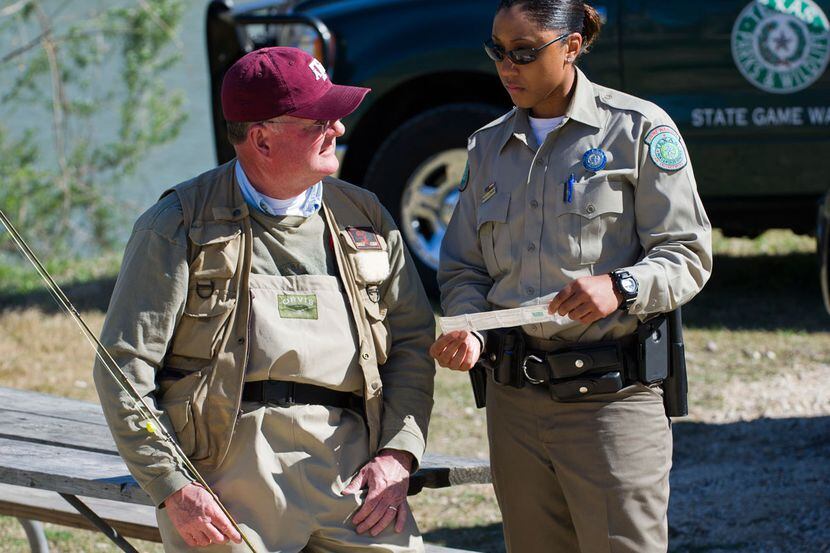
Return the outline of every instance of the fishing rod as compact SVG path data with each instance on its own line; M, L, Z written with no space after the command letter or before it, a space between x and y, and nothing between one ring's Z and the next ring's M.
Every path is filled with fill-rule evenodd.
M0 208L0 220L8 231L12 239L25 258L29 261L46 284L50 293L55 300L78 325L82 333L94 350L97 358L116 382L121 389L133 402L133 406L144 419L144 429L150 434L158 437L172 448L174 454L190 473L193 478L212 496L221 510L228 518L252 553L258 553L249 539L216 494L182 450L178 444L135 388L132 382L120 368L112 356L88 326L72 303L52 277L2 210Z

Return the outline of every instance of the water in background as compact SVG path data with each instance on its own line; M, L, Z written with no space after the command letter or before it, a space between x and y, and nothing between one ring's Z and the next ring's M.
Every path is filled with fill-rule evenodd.
M208 0L194 0L186 3L179 36L183 59L161 77L171 90L182 90L186 98L184 107L187 117L176 140L153 148L134 173L124 181L114 184L113 195L123 204L125 215L117 230L117 236L125 243L133 223L140 213L152 204L165 189L215 166L216 160L213 142L205 36L205 16ZM0 111L4 126L14 135L26 128L34 128L39 140L52 143L51 120L42 107L18 105L6 106ZM76 19L104 4L112 4L111 0L72 0L68 5L52 0L43 3L46 12L59 14L55 17L55 29L60 32L60 19ZM96 134L104 136L117 133L119 121L116 113L102 112L94 121ZM99 77L104 82L111 77L112 67ZM17 45L2 44L0 52L7 52ZM115 2L133 3L137 0L115 0ZM48 154L53 151L45 146L43 153ZM0 92L7 85L0 81Z
M171 143L155 148L139 168L136 174L120 187L125 199L134 207L134 217L152 204L165 189L215 166L216 158L213 143L208 71L205 38L205 17L207 0L189 2L182 20L180 37L183 44L182 60L165 75L165 81L169 83L170 88L183 90L186 95L185 110L188 116L177 139ZM127 221L127 231L133 222Z

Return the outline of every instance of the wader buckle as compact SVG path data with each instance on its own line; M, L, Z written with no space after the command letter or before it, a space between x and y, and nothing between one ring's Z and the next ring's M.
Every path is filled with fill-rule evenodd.
M200 298L205 299L210 298L215 290L215 285L213 281L201 281L197 282L196 289L197 294Z

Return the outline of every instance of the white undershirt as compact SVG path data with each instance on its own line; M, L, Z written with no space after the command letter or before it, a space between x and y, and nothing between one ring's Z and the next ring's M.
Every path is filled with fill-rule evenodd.
M547 135L561 124L565 117L566 116L561 116L553 118L535 118L529 115L529 120L531 127L539 145L542 145Z

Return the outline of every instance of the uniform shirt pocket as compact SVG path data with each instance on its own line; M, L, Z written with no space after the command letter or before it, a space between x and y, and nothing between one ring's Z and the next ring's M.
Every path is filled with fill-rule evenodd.
M509 270L511 255L511 241L509 227L507 223L510 199L510 195L506 193L498 193L479 206L477 213L477 224L478 236L487 271L492 278L505 273Z
M566 259L578 265L592 265L598 261L605 246L615 243L614 234L620 231L618 225L624 204L623 180L610 180L604 175L594 175L575 184L571 203L565 203L559 216L560 230L560 251Z

